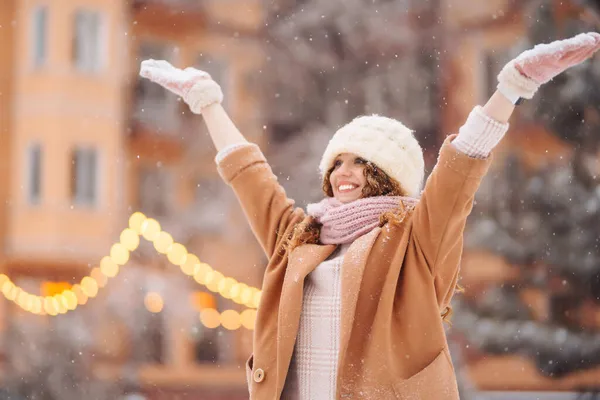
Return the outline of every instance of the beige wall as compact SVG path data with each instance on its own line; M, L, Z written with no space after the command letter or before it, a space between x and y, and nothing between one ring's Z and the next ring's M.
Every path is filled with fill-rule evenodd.
M13 135L9 200L11 205L9 214L7 244L8 251L14 256L33 255L61 259L65 257L83 262L104 255L115 240L118 227L124 227L123 214L123 98L125 65L122 61L127 49L121 36L127 31L124 2L115 0L49 1L22 0L17 2L17 19L14 82ZM71 53L74 12L79 9L98 11L101 16L101 54L102 66L98 72L81 72L73 63ZM96 206L88 207L73 205L70 197L71 151L76 146L95 147L99 155L99 173L98 202ZM42 199L38 205L30 205L26 197L27 147L38 142L42 147ZM32 12L39 4L48 6L47 39L47 58L45 64L37 68L32 64Z
M2 144L0 147L0 240L4 240L6 236L7 214L7 204L5 200L8 195L8 191L10 175L10 169L12 132L11 125L12 121L11 116L13 108L12 102L13 94L13 85L12 81L14 68L14 63L9 61L0 63L0 141ZM14 49L14 33L15 29L12 21L14 17L15 7L15 0L5 0L0 3L0 59L5 60L12 60ZM0 331L4 331L7 306L6 301L0 301ZM0 246L0 267L3 273L5 268L4 246Z

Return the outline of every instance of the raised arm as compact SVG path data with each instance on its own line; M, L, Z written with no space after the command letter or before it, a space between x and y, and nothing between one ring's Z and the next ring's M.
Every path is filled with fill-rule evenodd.
M457 278L463 244L463 234L467 218L471 211L475 193L489 165L489 155L508 129L507 122L520 99L531 99L540 86L568 68L584 61L595 53L600 47L600 34L587 32L568 39L540 45L522 53L503 68L498 77L498 89L483 107L475 107L456 137L449 138L443 146L437 163L426 184L421 200L414 213L413 235L416 243L436 281L436 289L440 306L445 307L451 298Z
M202 114L212 140L217 151L234 144L247 143L247 141L231 120L221 105L223 94L219 85L206 72L192 68L187 68L183 70L176 68L166 61L162 60L146 60L141 63L140 75L162 86L180 97L189 105L192 112L198 114Z
M546 83L567 69L584 61L593 55L600 47L600 34L593 32L578 35L568 39L556 41L548 44L540 44L529 50L525 51L505 65L498 77L498 89L481 110L484 115L499 123L507 123L514 109L514 105L519 103L523 99L531 99L542 84ZM492 150L502 138L503 134L498 135L483 134L479 129L462 129L453 144L462 152L471 156L481 158L487 157Z
M291 226L304 217L303 210L294 207L294 203L287 196L257 145L248 142L233 123L221 105L223 96L220 86L205 72L194 68L178 69L165 61L147 60L141 63L140 75L160 85L179 96L189 105L192 112L203 115L210 136L218 152L217 161L219 172L225 181L232 186L256 237L270 258L280 246Z
M245 138L233 123L224 109L219 103L215 103L206 107L202 112L204 120L217 151L219 152L229 146L237 144L248 143Z

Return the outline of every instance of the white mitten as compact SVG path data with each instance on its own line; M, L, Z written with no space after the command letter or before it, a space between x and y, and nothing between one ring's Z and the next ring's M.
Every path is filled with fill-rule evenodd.
M197 114L201 114L203 108L214 103L221 103L223 99L223 94L219 85L206 72L189 67L183 70L174 67L166 61L162 60L151 60L146 60L141 63L140 76L148 79L160 85L179 96L188 104L192 112Z
M520 98L531 99L539 87L567 69L588 59L600 48L600 34L593 32L576 35L568 39L555 41L548 44L540 44L531 49L524 52L504 66L498 76L498 90L511 100Z

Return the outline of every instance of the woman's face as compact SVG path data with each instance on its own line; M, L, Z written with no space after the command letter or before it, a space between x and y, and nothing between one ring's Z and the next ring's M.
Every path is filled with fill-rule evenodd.
M362 191L366 184L366 179L364 173L364 168L367 161L353 154L347 153L342 153L334 160L333 169L330 176L330 183L332 187L334 198L343 203L349 203L362 197Z

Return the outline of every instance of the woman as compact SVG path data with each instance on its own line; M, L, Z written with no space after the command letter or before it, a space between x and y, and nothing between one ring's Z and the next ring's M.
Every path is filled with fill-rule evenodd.
M457 385L443 326L456 285L463 245L463 231L478 187L491 162L489 154L508 129L507 121L520 99L531 99L538 87L571 66L588 59L600 46L600 34L590 33L530 49L506 65L498 75L498 90L483 107L475 107L457 135L448 137L440 150L439 159L420 195L424 171L422 150L410 130L398 121L378 116L361 116L336 132L327 146L320 165L326 199L309 207L307 212L293 206L257 146L246 141L220 106L222 91L207 73L191 68L180 70L163 61L143 61L140 74L181 96L195 113L202 113L218 152L216 160L220 174L236 193L255 234L269 258L254 334L253 353L246 366L251 399L458 399Z

